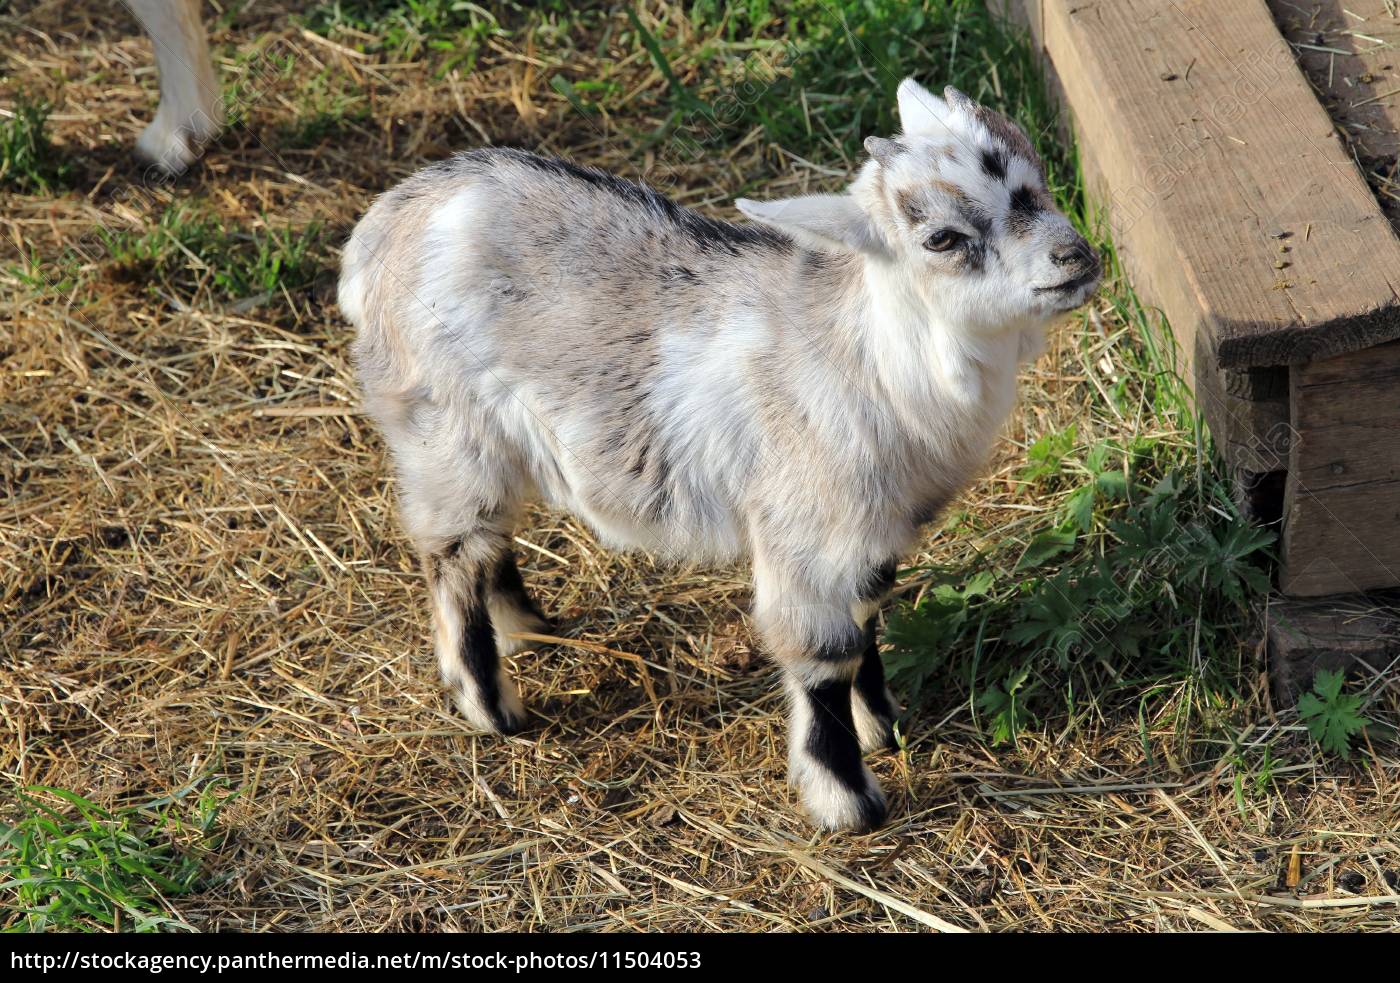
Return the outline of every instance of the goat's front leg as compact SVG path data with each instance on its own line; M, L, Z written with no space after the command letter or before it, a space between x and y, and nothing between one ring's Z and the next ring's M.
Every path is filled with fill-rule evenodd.
M862 760L860 740L853 712L853 691L870 639L852 620L852 600L823 600L766 565L756 569L756 620L769 652L781 667L789 702L789 780L798 791L810 815L822 829L867 831L879 826L887 815L884 795Z

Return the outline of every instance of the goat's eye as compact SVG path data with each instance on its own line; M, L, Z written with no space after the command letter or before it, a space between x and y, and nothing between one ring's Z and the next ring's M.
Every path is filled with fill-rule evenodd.
M953 229L942 229L931 235L923 244L930 251L943 252L953 249L966 241L967 236Z

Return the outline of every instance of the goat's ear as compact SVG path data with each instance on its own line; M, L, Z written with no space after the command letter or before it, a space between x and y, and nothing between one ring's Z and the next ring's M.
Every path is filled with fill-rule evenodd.
M954 111L961 112L974 116L979 106L975 101L953 86L949 85L945 87L943 99L945 103Z
M946 118L950 112L948 104L941 98L931 93L912 78L906 78L898 86L897 97L901 128L906 135L946 129Z
M898 141L874 136L865 138L864 147L869 155L883 166L889 166L905 149Z
M829 251L875 252L882 249L881 240L866 212L848 195L818 194L764 202L736 199L736 207L748 218L782 231L806 247Z

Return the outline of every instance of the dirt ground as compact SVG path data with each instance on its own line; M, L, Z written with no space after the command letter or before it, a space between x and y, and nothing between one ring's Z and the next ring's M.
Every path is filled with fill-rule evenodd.
M1338 0L1270 0L1269 6L1283 34L1344 139L1393 226L1400 230L1400 107L1400 12L1394 0L1368 0L1357 2Z
M743 619L749 592L743 570L677 570L606 552L572 519L536 512L517 540L525 581L567 636L512 660L534 725L514 738L476 736L443 702L430 652L422 579L393 515L393 489L379 438L358 412L332 274L340 238L373 196L427 160L487 141L531 146L617 167L613 121L580 117L548 80L563 62L527 38L492 39L471 71L354 52L345 32L328 39L285 22L276 5L229 13L214 29L220 70L236 80L250 52L273 38L299 58L297 71L257 89L232 130L175 187L150 189L128 152L156 104L150 46L116 3L81 9L50 2L22 6L5 61L0 106L21 90L53 100L52 137L72 165L61 189L6 195L0 227L0 671L0 770L10 782L66 787L105 804L148 798L212 774L229 793L204 890L165 901L168 912L200 930L924 930L945 922L973 930L1396 929L1400 886L1400 760L1382 748L1351 762L1314 753L1294 716L1273 711L1253 642L1241 642L1253 678L1238 698L1249 720L1228 740L1175 741L1173 720L1089 702L998 747L982 732L961 696L932 694L902 722L904 749L871 761L892 800L890 825L868 836L815 836L785 784L782 699ZM198 263L174 272L139 259L58 260L98 225L118 235L148 227L173 199L257 238L277 228L319 226L319 271L304 284L233 300ZM1082 412L1099 347L1087 369L1075 319L1023 379L1023 400L991 469L958 506L1007 529L1041 507L1014 480L1030 440ZM762 174L772 195L830 185L818 164L787 159L756 136L676 176L683 202L723 216L736 189ZM942 562L970 546L933 530L910 567ZM329 132L316 137L299 124L324 96ZM633 83L665 85L640 58ZM928 583L914 572L900 586L907 601Z

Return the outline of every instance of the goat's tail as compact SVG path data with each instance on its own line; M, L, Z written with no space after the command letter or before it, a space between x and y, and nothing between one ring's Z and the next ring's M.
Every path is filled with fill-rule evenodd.
M386 195L378 198L353 229L343 249L337 300L343 314L361 332L371 328L376 318L372 315L381 305L375 302L381 293L389 237L386 219L394 207Z

